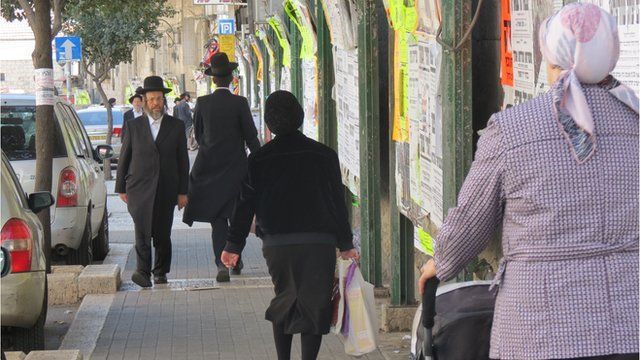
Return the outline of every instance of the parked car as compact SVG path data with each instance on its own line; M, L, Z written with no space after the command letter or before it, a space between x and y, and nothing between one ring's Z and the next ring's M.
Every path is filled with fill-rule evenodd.
M107 121L107 112L106 108L101 106L102 107L91 107L77 111L77 113L88 134L91 141L94 146L105 144L108 130ZM115 107L112 109L113 121L113 127L111 145L114 151L114 156L111 162L116 162L119 156L121 147L121 137L123 122L123 114L131 108L127 107Z
M44 349L44 327L47 310L47 292L43 229L36 213L54 204L54 199L50 192L32 193L27 197L18 180L18 179L3 151L1 174L1 219L2 225L0 245L6 252L9 266L7 275L2 274L0 304L3 345L9 342L15 350L23 351L40 350Z
M57 100L54 106L53 137L53 161L52 192L56 197L56 206L51 209L52 250L58 255L66 258L67 263L86 265L91 263L92 259L99 260L104 259L109 249L108 229L108 216L106 208L106 188L101 165L102 159L112 156L113 152L110 146L101 145L94 149L88 136L74 109L67 103ZM31 193L35 187L35 166L36 162L35 141L35 97L31 95L1 95L1 147L9 159L24 189Z

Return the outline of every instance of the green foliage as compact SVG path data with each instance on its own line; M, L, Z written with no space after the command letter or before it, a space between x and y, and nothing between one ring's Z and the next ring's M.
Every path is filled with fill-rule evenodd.
M26 20L26 18L22 10L22 9L17 0L4 0L0 2L0 12L3 18L9 22L17 20ZM33 7L34 0L28 0L28 3Z
M167 0L141 1L119 0L71 0L65 5L63 30L66 34L78 36L82 39L83 56L87 68L95 64L95 77L104 79L109 71L122 62L131 62L133 49L140 44L148 44L153 47L157 47L161 34L158 29L162 18L173 16L176 12L167 4Z

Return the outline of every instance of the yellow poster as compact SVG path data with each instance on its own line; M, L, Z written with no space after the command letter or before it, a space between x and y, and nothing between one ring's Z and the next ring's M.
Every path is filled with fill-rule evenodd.
M257 45L256 41L252 41L251 44L252 49L257 59L258 63L257 71L256 76L258 81L261 82L263 81L263 62L262 53Z
M229 59L229 61L234 62L235 60L235 50L236 46L235 42L236 38L235 35L219 35L218 38L219 47L219 51L226 53Z

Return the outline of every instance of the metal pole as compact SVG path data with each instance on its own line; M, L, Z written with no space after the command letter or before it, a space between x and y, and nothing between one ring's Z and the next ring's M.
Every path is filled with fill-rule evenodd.
M360 15L358 21L358 64L360 132L360 183L362 254L362 268L365 278L377 287L382 286L381 257L380 189L380 135L379 100L378 27L376 2L371 0L358 0L357 4Z
M72 89L71 82L71 61L67 60L65 64L66 79L67 97L67 101L72 104L76 103L72 101L72 97L73 95L71 93Z

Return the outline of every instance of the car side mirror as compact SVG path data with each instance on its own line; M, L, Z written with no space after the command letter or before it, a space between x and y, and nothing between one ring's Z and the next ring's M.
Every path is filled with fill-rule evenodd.
M11 256L9 251L3 247L1 249L0 259L1 277L4 277L9 274L11 267Z
M50 192L35 192L30 194L28 199L28 203L29 207L34 213L38 213L43 210L52 206L55 202L54 198Z
M112 158L114 156L114 152L113 148L109 145L98 145L95 150L96 154L101 161Z

